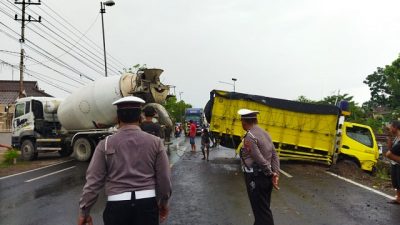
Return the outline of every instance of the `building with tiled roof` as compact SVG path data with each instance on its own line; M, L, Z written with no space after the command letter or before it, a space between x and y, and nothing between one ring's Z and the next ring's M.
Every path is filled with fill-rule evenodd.
M19 96L19 81L4 80L0 80L0 130L11 130L11 122L14 111L14 104ZM28 97L53 97L44 91L39 89L37 81L24 81L23 85L24 89L24 94Z

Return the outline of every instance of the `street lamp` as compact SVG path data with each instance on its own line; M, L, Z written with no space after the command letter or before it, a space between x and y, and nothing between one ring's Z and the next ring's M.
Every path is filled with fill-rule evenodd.
M234 91L235 93L235 82L238 80L236 78L232 78Z
M233 83L226 82L222 81L217 81L220 83L227 84L233 86L233 92L235 92L235 82L238 80L236 78L232 78Z
M179 92L180 100L181 102L182 98L181 95L185 92Z
M100 14L101 12L102 26L103 41L104 57L105 73L105 77L107 77L107 68L106 51L105 37L104 26L104 22L103 15L106 11L105 10L105 6L109 6L110 7L116 4L115 3L113 0L107 0L109 1L101 2L100 3L101 5Z

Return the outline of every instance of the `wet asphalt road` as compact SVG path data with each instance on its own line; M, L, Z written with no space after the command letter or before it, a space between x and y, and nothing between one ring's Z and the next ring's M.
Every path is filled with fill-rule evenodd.
M190 224L209 225L241 225L252 224L253 219L249 203L246 194L242 175L239 169L239 160L233 158L234 152L223 147L211 150L209 163L201 160L201 152L190 153L189 143L182 138L180 146L175 143L171 147L171 160L173 179L173 192L170 215L165 224L172 225L179 224L186 225ZM291 164L283 163L282 169L294 177L289 178L281 174L281 191L273 191L272 206L276 225L302 224L306 225L351 224L400 224L400 206L387 204L388 199L376 194L340 180L325 173L325 168L313 165ZM76 224L77 218L79 197L85 180L84 176L88 164L75 161L69 161L62 164L7 178L0 178L0 225L51 225L56 224L63 225ZM102 212L104 205L104 194L101 194L98 201L92 210L95 224L102 224Z

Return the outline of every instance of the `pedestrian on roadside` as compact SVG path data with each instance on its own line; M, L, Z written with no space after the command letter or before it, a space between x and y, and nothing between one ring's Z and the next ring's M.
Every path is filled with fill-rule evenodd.
M240 151L240 154L248 196L250 201L255 220L254 225L273 225L274 223L272 212L270 208L271 199L271 195L273 187L278 190L279 188L278 184L280 163L271 138L270 135L257 125L258 122L257 117L258 111L254 111L247 109L241 109L237 112L241 117L242 126L246 133L242 141L243 145Z
M171 194L170 168L166 150L161 139L142 131L139 126L141 114L141 107L145 102L140 98L129 96L117 100L112 104L117 106L117 111L119 127L118 131L113 135L107 137L98 144L88 168L86 175L86 182L79 202L80 210L78 225L89 224L93 224L90 214L90 210L96 201L101 190L105 185L105 193L107 196L107 201L103 216L104 225L157 225L165 220L168 214L168 201Z
M389 136L387 145L389 150L386 153L386 157L390 159L391 161L391 178L393 187L396 189L396 198L388 202L392 204L396 204L400 205L400 121L395 120L397 121L392 121L389 127L389 129L391 136Z
M196 123L192 120L190 120L189 123L190 123L189 132L189 137L191 146L191 150L192 152L196 152L195 138L196 136L197 131L195 130L197 130Z
M158 137L162 138L162 136L161 127L159 123L153 121L156 114L156 110L151 106L146 106L143 111L145 116L145 120L141 122L140 127L142 130L148 133Z
M209 156L210 142L210 135L208 130L205 126L205 128L203 128L201 136L201 148L203 155L202 161L203 160L207 159L205 160L209 161Z

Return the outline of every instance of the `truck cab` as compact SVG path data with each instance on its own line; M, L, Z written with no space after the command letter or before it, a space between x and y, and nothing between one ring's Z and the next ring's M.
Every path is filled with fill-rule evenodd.
M25 98L18 99L16 103L14 117L12 123L12 145L13 147L21 150L22 157L26 160L32 160L38 157L38 151L58 151L62 155L67 155L71 153L70 149L62 148L64 140L60 136L61 126L57 118L57 108L61 100L49 97L27 97Z
M377 162L379 155L379 149L375 137L374 133L370 127L365 125L348 122L344 122L342 132L342 137L339 152L339 159L349 159L355 162L364 170L368 171L372 171Z
M202 129L206 124L206 122L204 112L202 108L190 108L186 109L184 118L185 122L185 132L188 136L190 126L189 121L192 120L196 125L196 133L199 134L201 133Z

